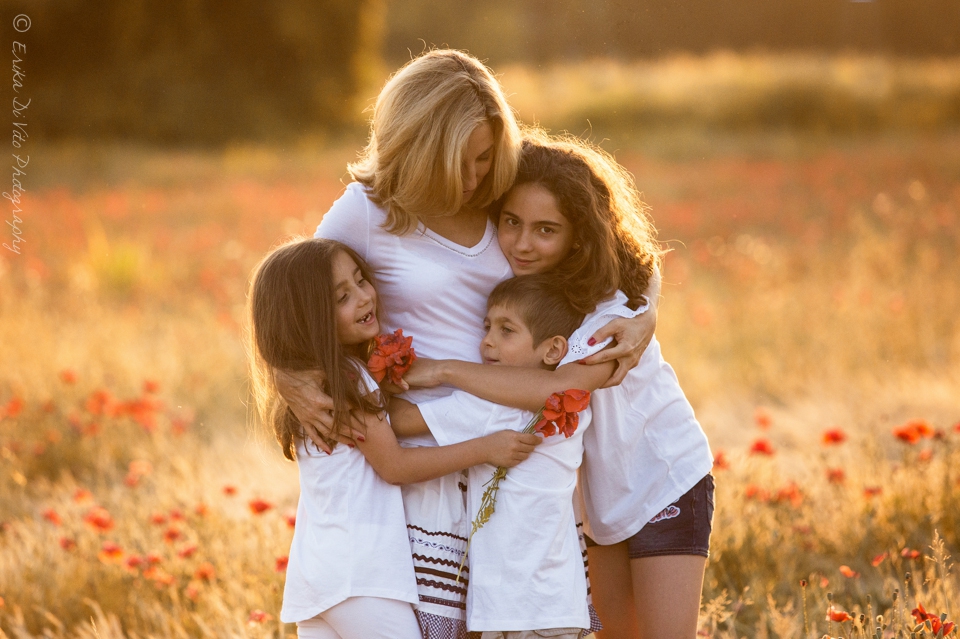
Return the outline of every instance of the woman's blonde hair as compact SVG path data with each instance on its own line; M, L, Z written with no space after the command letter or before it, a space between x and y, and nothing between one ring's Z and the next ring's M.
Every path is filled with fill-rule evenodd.
M359 160L347 167L352 177L372 191L371 199L387 211L386 230L399 236L415 229L419 218L457 214L463 204L462 156L470 135L479 124L488 123L492 127L494 139L491 169L469 200L472 207L481 208L488 206L509 188L515 177L520 145L520 132L513 113L506 101L499 83L490 70L474 57L459 51L442 49L430 51L410 61L386 83L377 100L372 118L370 139Z

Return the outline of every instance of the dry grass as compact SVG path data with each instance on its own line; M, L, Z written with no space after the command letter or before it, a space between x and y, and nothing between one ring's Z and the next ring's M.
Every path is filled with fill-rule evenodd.
M960 583L948 557L960 553L960 327L960 141L954 133L823 141L823 137L779 134L705 139L695 145L643 141L617 154L635 175L669 246L659 333L665 355L674 364L725 467L717 469L717 509L701 626L704 637L767 637L876 636L858 629L859 615L883 616L883 637L910 636L916 604L957 619ZM0 258L0 624L0 637L281 636L295 631L276 622L283 576L275 562L287 552L297 494L296 469L247 424L245 373L238 327L247 272L261 253L284 234L310 231L336 194L354 143L320 151L236 148L221 153L155 152L133 149L36 148L47 170L32 177L24 221L27 254ZM920 420L913 445L893 435L910 420ZM829 599L856 622L826 622ZM830 428L842 431L846 440L829 446L821 439ZM113 525L88 520L96 505L105 509ZM699 151L720 139L724 144L705 156ZM256 499L273 507L255 515Z

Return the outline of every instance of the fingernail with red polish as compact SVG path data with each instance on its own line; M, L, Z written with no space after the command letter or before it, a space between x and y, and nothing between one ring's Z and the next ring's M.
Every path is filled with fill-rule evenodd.
M366 441L364 436L360 435L358 435L356 439L360 442L364 442Z
M592 346L596 344L596 340L592 337L588 340L588 346Z

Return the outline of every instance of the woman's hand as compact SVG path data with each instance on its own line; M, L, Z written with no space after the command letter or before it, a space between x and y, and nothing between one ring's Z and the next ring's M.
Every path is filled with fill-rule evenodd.
M602 342L611 337L615 340L613 344L593 355L581 360L581 364L597 364L613 360L617 360L617 367L613 374L600 388L606 388L618 385L622 382L628 372L637 366L642 355L655 333L661 286L661 277L659 269L655 267L644 294L649 303L646 311L631 319L615 319L593 334L591 344Z
M275 382L279 393L289 406L299 421L307 437L321 450L328 454L332 453L332 447L323 439L334 440L333 400L322 391L325 377L321 371L285 371L277 369L275 373ZM363 442L362 423L351 417L351 427L340 434L338 440L349 445L353 445L353 438Z
M487 451L487 463L496 466L502 466L508 468L515 466L528 458L536 446L540 444L543 440L539 435L527 433L522 433L510 430L504 430L486 436L482 438Z

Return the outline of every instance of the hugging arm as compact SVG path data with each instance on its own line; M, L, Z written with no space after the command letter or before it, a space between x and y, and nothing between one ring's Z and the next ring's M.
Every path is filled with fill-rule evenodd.
M333 410L334 406L331 398L323 392L324 374L320 371L286 371L274 369L277 390L299 421L307 437L321 450L330 455L332 448L323 438L329 438L334 429ZM355 419L351 419L350 425L341 434L339 441L352 444L352 440L363 436L361 426Z
M369 463L385 481L395 485L413 483L437 478L478 464L487 463L497 466L512 467L526 459L541 440L540 436L507 430L447 446L405 448L400 446L390 425L383 414L359 413L356 418L365 426L365 439L356 444ZM407 434L427 432L426 424L416 406L403 400L395 399L391 403L391 419L404 423L403 432Z

